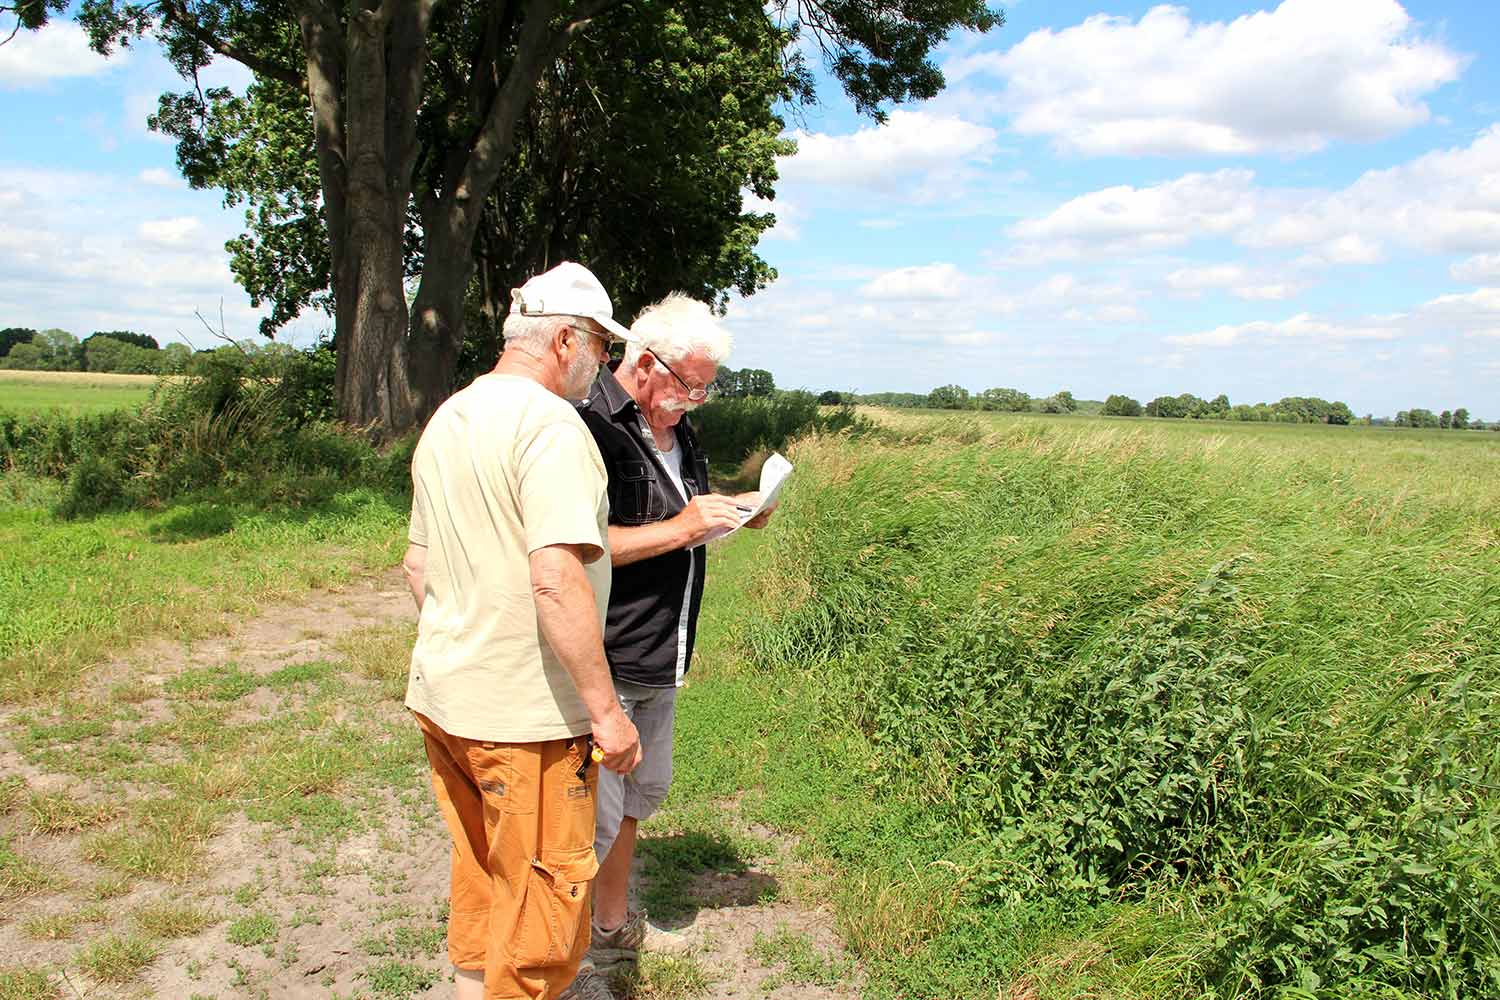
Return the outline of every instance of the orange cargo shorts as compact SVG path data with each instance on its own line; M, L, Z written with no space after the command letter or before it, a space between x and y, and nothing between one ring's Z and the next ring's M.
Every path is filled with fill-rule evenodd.
M530 744L480 741L450 735L420 713L413 713L423 734L437 802L453 838L448 950L452 963L461 970L483 970L485 1000L555 997L572 982L589 945L589 888L599 866L592 847L597 767L583 769L588 753L585 736Z

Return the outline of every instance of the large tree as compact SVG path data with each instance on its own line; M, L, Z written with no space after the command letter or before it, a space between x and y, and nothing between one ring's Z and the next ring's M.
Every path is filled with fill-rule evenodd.
M251 201L266 224L239 248L237 270L248 285L257 260L264 276L267 256L254 253L268 238L288 264L303 264L283 279L263 277L278 307L315 301L326 289L335 316L338 408L348 422L387 435L418 425L450 390L463 339L466 295L475 269L474 247L488 206L509 207L498 185L524 144L524 125L533 106L577 79L584 59L572 49L585 39L599 44L644 22L679 31L686 18L716 12L721 24L759 24L762 33L775 30L789 88L807 80L794 42L800 35L813 41L859 112L879 115L883 102L933 96L943 85L931 49L955 28L987 30L1001 22L982 0L755 0L649 3L648 0L85 0L78 16L101 53L146 37L154 38L193 88L185 94L165 96L156 124L179 139L179 158L189 179L206 184L218 180L212 168L232 151L226 137L272 133L310 121L310 142L296 154L268 165L284 182L279 199ZM239 61L256 75L249 104L199 89L196 74L216 56ZM57 4L22 1L24 27L37 27ZM305 228L291 222L316 214L326 239L309 244ZM587 89L573 91L576 108L584 96L595 98L606 118L614 110ZM525 259L502 230L501 256ZM317 187L304 181L308 159L316 165ZM273 144L278 153L296 153L296 143ZM566 171L575 161L566 156L552 169ZM680 11L675 28L663 11ZM249 115L227 125L222 115Z

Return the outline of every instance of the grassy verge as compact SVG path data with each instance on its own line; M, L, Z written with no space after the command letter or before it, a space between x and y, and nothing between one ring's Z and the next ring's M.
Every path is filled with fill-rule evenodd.
M49 512L48 501L56 486L12 474L0 483L12 500L0 505L0 544L8 552L0 577L0 702L31 702L67 691L82 670L144 635L162 635L186 639L215 629L226 615L248 613L261 602L283 598L397 561L403 545L407 501L364 488L334 493L319 503L299 508L259 509L225 494L162 510L110 514L83 521L61 521Z
M1070 996L1500 996L1499 894L1500 764L1500 536L1493 523L1500 446L1480 436L1401 435L1336 428L1204 428L1085 419L992 418L906 424L888 443L803 442L789 496L771 532L739 535L714 555L697 685L683 699L676 801L743 793L751 815L801 833L811 866L822 868L848 944L872 966L874 995L921 997Z
M140 405L147 401L157 380L157 376L70 372L32 372L0 370L0 397L4 408L23 413L40 410L61 410L75 414L100 412Z

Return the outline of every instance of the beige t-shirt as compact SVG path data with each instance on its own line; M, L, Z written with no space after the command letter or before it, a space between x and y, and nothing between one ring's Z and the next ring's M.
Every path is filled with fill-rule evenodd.
M585 565L603 627L612 576L608 554L606 472L593 438L571 404L526 377L490 373L481 377L439 406L422 435L412 461L414 491L409 541L427 547L423 601L405 703L455 737L502 742L536 742L582 735L591 729L588 715L567 672L541 635L532 593L528 557L531 552L554 543L592 545L600 555Z

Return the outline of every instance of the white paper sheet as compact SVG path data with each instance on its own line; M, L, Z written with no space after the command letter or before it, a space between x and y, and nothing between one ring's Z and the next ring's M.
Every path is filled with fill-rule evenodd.
M780 453L773 453L762 466L759 485L760 503L753 508L741 508L739 512L741 526L758 516L777 501L780 489L795 467ZM736 532L738 527L710 536L709 540L725 537Z

